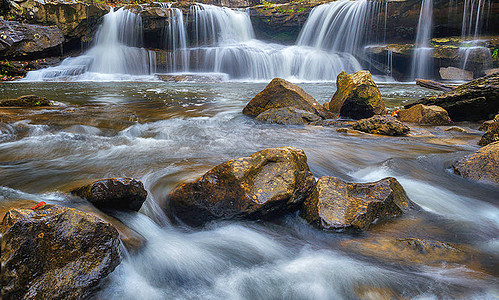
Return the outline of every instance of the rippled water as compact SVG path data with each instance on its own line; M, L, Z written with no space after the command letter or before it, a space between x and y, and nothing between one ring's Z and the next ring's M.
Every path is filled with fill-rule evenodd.
M271 125L259 123L241 114L241 110L252 97L264 88L264 83L225 82L216 84L145 82L70 82L66 83L12 83L0 85L1 98L12 98L25 94L36 94L61 102L61 106L41 109L0 108L0 202L26 199L71 205L79 201L65 192L87 180L107 177L130 176L142 180L150 195L139 214L122 214L117 217L146 238L145 248L137 252L126 254L125 260L112 275L99 296L105 299L355 299L391 294L416 299L494 299L499 296L497 274L499 247L499 227L498 188L491 185L471 182L453 174L449 168L454 161L478 149L478 124L460 123L469 133L443 131L448 127L414 127L412 136L395 138L338 133L335 128ZM194 179L216 165L229 159L248 155L266 147L294 146L305 150L315 177L330 175L357 182L374 181L390 175L399 179L411 199L424 208L423 212L374 226L364 234L326 233L312 228L296 215L289 215L273 222L215 222L202 229L193 229L171 224L161 211L169 191L179 182ZM345 246L345 242L387 237L425 238L467 245L477 253L473 263L421 264L389 260L355 251ZM388 107L393 108L431 93L413 85L381 84L380 88ZM302 83L302 87L322 103L329 100L336 87L331 83Z

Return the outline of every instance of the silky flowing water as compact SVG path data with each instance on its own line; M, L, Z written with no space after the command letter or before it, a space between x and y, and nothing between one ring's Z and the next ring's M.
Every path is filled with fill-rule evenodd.
M1 98L12 98L25 94L34 94L61 102L61 106L34 109L2 108L0 118L0 199L2 203L27 199L71 206L83 201L68 194L68 189L91 179L128 176L142 180L150 195L139 213L116 215L120 220L145 238L144 248L125 253L123 263L113 272L97 297L105 299L357 299L378 293L392 293L414 299L495 299L498 295L497 264L499 252L499 209L497 205L498 187L470 181L453 174L450 167L453 162L478 149L478 123L457 123L469 132L444 131L447 127L413 127L413 134L407 137L391 137L338 133L334 127L265 125L243 115L242 109L252 97L264 88L265 83L224 82L215 84L150 82L20 82L0 85ZM267 147L293 146L304 149L312 172L317 177L329 175L356 182L374 181L389 176L395 176L407 191L409 197L423 208L422 212L375 225L365 233L329 233L312 228L295 213L271 222L243 221L212 222L203 228L195 229L171 223L160 208L167 204L167 194L178 183L194 179L216 165L230 159L245 156ZM392 237L429 239L467 245L476 252L475 263L421 264L417 262L392 260L365 254L345 246L347 242ZM387 106L394 108L432 93L414 85L379 84ZM321 103L328 102L335 90L333 82L299 84Z

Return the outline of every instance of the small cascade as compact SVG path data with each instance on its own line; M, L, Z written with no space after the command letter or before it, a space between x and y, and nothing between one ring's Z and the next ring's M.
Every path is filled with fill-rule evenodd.
M422 2L416 36L415 47L412 61L411 76L413 79L418 78L432 78L433 60L432 56L433 52L433 48L431 47L430 42L432 32L433 14L433 0L422 0Z
M65 59L59 66L53 67L41 70L28 72L25 80L53 80L66 79L87 80L112 79L118 74L118 79L122 79L122 75L148 75L155 72L156 61L155 53L139 47L143 45L142 26L142 21L140 16L122 8L118 10L111 9L109 13L104 16L103 23L97 32L93 46L84 54L78 57ZM76 78L67 78L71 76L79 76Z
M461 38L462 40L460 48L460 55L462 62L462 69L467 69L470 59L475 58L483 63L482 69L490 66L492 61L490 49L486 45L486 41L479 39L480 30L483 24L486 15L490 9L490 0L464 0L464 5ZM486 12L486 5L488 6L488 10Z
M183 15L182 11L180 9L171 7L171 3L161 3L161 7L166 10L168 19L167 26L165 29L165 38L164 49L170 51L167 53L166 64L169 67L168 72L184 72L188 71L190 56L187 47L187 31L185 27Z

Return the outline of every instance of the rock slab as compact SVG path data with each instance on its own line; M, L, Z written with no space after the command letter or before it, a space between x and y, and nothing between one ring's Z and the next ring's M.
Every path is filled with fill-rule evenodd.
M256 117L257 120L273 124L292 125L303 125L323 120L317 115L306 111L293 108L286 107L284 108L273 108L265 111L260 114Z
M327 230L342 230L346 229L365 230L375 221L394 217L402 214L414 205L409 199L400 183L394 178L390 177L371 183L352 183L343 181L335 177L324 176L319 179L312 192L303 205L301 211L301 216L311 224L319 228Z
M1 255L2 267L0 276L2 289L1 295L4 300L17 299L81 299L90 297L95 289L104 278L113 271L120 262L119 242L118 233L112 225L92 215L71 208L67 208L56 205L46 205L37 209L14 209L7 212L1 224Z
M404 124L400 122L393 117L389 116L379 116L377 115L370 118L360 120L353 124L352 127L353 129L368 133L375 134L393 136L399 136L406 135L410 130L410 128Z
M266 149L246 157L231 160L217 166L195 181L178 186L169 195L168 213L177 217L186 224L193 226L200 226L211 220L240 218L251 219L269 219L296 210L305 199L316 181L307 164L307 158L303 150L289 147Z

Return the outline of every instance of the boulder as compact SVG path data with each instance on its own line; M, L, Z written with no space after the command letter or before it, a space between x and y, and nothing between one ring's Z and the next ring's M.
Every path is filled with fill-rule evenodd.
M499 142L494 142L482 148L476 152L466 157L454 165L455 172L465 178L469 178L474 180L494 183L499 184Z
M272 108L293 108L306 111L317 115L325 119L330 118L331 114L326 111L322 105L317 102L314 98L298 86L283 79L275 78L265 87L265 89L254 97L243 109L243 114L251 115L255 117L264 112Z
M444 125L449 124L450 120L447 111L444 109L435 105L429 106L419 104L413 106L408 109L398 111L397 116L399 121L405 122L409 122L428 125Z
M132 178L111 178L96 181L92 183L75 189L71 191L72 194L78 196L87 200L99 209L108 210L126 210L139 211L143 203L147 197L147 192L144 188L142 182Z
M337 77L337 89L331 100L326 106L333 114L338 115L338 114L342 117L356 119L368 118L374 115L379 115L387 113L381 97L381 94L369 71L359 71L350 75L343 71Z
M414 103L405 106L406 109L417 104L432 105L436 105L445 109L453 121L476 121L489 119L491 115L495 115L499 110L499 73L495 73L469 82L465 84L458 86L455 90L438 95L424 98Z
M390 177L371 183L352 183L343 181L335 177L324 176L320 178L311 193L302 206L301 212L301 216L311 224L319 228L329 230L339 230L348 229L365 230L376 221L398 216L402 214L414 205L409 199L400 183L394 178Z
M50 106L54 104L49 100L45 98L33 95L25 95L15 99L10 99L2 101L0 101L0 107L24 107L45 106Z
M80 299L89 298L104 278L110 274L121 261L119 249L120 243L116 229L106 222L92 215L71 208L67 208L56 205L46 205L36 209L14 209L7 212L0 226L1 234L1 256L2 266L0 276L2 290L1 295L3 299Z
M307 162L307 158L303 150L290 147L265 149L246 157L231 160L221 164L209 171L196 181L180 185L170 193L168 211L170 215L174 215L187 224L193 226L199 226L211 220L240 218L251 219L269 219L296 210L305 199L315 182L315 178L310 171Z
M10 21L5 21L0 18L0 56L7 57L20 57L35 58L46 57L52 55L60 55L62 51L62 45L64 41L64 37L62 31L55 26L45 26L26 24L22 24L18 22Z
M439 71L440 77L444 80L473 80L473 72L458 68L454 67L443 67L439 69Z
M322 120L318 115L302 110L297 109L293 108L285 107L283 108L273 108L259 114L256 119L263 122L278 124L289 125L302 125Z
M379 116L377 115L370 118L360 120L354 123L352 127L353 129L368 133L375 134L394 136L398 136L405 135L410 131L410 128L404 124L400 122L393 117L389 116Z
M480 131L487 131L492 124L496 122L499 122L499 114L498 114L491 120L490 120L483 122L481 126L479 128Z
M478 143L478 145L483 146L499 141L499 122L495 121L488 126L487 130L483 135Z

